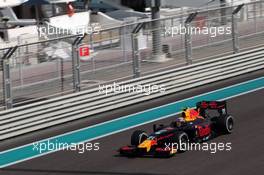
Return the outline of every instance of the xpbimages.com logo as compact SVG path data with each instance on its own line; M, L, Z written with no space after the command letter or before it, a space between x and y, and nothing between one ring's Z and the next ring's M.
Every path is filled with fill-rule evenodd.
M166 90L164 85L144 84L146 85L136 84L132 84L134 85L126 84L128 85L114 83L113 84L103 85L99 85L99 93L107 95L111 94L126 93L135 93L139 94L150 95L154 93L165 93Z
M100 149L100 144L98 143L69 143L64 143L57 141L58 140L52 142L52 141L49 140L44 142L39 142L33 143L33 151L35 151L41 154L42 153L48 152L51 151L60 151L58 150L67 151L74 151L80 154L82 154L86 152L95 151L99 151Z
M209 143L205 142L199 143L181 142L179 143L165 143L165 150L184 151L208 151L212 154L214 154L218 152L227 151L231 151L232 149L232 144L231 142L225 143L220 143L213 142Z
M56 35L63 35L80 34L84 35L87 34L99 34L102 29L102 27L101 25L97 23L92 23L94 24L83 26L74 27L68 28L60 28L52 26L48 24L45 26L39 27L38 30L40 36L42 37Z
M213 38L217 36L225 35L229 35L232 34L232 28L228 26L228 27L223 26L215 27L192 27L186 28L185 26L181 25L178 26L166 27L164 32L165 36L175 37L175 36L188 34L193 35L208 35Z

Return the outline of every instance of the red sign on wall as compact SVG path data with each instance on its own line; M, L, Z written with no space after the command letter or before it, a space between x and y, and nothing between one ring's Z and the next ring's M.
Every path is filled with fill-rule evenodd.
M79 56L82 57L86 57L90 56L90 49L88 45L82 45L81 47L80 45L79 52Z

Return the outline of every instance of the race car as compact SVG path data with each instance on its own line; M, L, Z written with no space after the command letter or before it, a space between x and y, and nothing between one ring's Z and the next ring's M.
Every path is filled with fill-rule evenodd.
M153 133L149 135L144 131L138 130L134 131L131 137L131 145L122 147L118 150L121 156L146 156L169 157L175 155L178 151L178 153L186 152L186 147L182 147L182 145L192 142L198 143L203 142L223 134L228 134L232 133L234 126L234 118L227 113L227 106L226 101L202 101L197 103L195 109L191 108L185 108L182 113L182 116L177 118L168 125L153 125Z

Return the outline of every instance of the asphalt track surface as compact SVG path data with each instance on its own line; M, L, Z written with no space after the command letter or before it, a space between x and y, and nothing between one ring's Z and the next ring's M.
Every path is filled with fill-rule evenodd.
M264 170L264 153L263 148L264 140L263 138L264 132L263 128L264 122L263 112L264 108L264 90L260 90L255 92L241 96L228 100L228 105L229 113L236 117L235 133L229 135L221 136L211 141L212 142L225 143L232 142L232 151L220 151L214 154L209 151L192 151L177 155L169 159L149 158L127 158L117 156L116 150L121 146L128 144L130 140L130 136L134 129L123 132L94 141L100 143L100 150L96 151L86 152L82 154L70 151L61 151L20 163L0 170L1 175L60 175L64 174L69 175L89 174L104 175L129 175L144 174L148 175L175 174L212 174L216 175L225 174L237 175L244 174L261 174ZM170 102L213 90L218 88L252 79L263 75L263 71L250 74L210 85L192 90L187 93L175 95L141 104L140 108L133 106L116 113L113 111L111 117L101 116L105 120L130 113L134 113L144 109L165 104ZM3 143L1 149L9 148L34 141L36 139L44 138L81 127L83 125L76 126L80 120L75 123L64 125L63 128L58 127L32 134L10 140ZM149 132L152 130L152 123L136 128L145 130ZM155 123L167 123L174 119L169 117L168 119L157 122ZM96 119L89 119L90 124L102 122Z

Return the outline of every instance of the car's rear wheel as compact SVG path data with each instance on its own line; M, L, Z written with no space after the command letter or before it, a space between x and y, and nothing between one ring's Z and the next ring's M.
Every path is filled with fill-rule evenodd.
M131 137L131 145L136 146L137 146L147 139L148 137L147 133L143 131L139 130L135 130L137 131L134 131Z
M234 118L230 115L225 115L227 116L220 117L218 121L218 127L223 134L229 134L233 132L234 128Z

